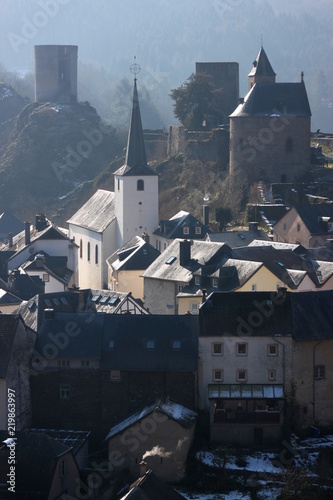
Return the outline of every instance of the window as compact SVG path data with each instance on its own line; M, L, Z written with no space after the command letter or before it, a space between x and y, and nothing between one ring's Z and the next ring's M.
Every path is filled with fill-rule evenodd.
M277 356L278 354L278 345L276 344L269 344L268 347L267 354L270 356Z
M88 242L87 245L87 260L90 261L90 242Z
M236 378L238 382L246 382L247 380L247 371L242 369L238 369L236 373Z
M219 283L219 279L217 278L213 278L213 280L212 284L214 288L218 288Z
M297 231L299 232L301 229L301 224L299 223L297 223Z
M257 285L256 284L252 284L251 286L251 290L254 292L258 291L257 290Z
M200 226L196 226L195 229L195 234L197 235L201 235L201 228Z
M115 341L113 340L109 340L109 349L114 349L115 343Z
M81 360L81 367L86 368L90 367L89 366L89 360Z
M121 377L120 375L120 371L118 370L111 370L110 375L111 382L112 381L120 381Z
M184 226L183 229L183 233L184 235L188 235L189 233L189 227L188 226Z
M49 275L47 274L43 274L43 282L49 282Z
M212 353L213 355L217 355L222 356L223 354L223 343L219 342L217 343L213 343L212 346Z
M59 463L59 473L61 477L64 476L66 471L65 462L66 461L62 460Z
M316 365L315 367L314 374L314 378L317 379L324 379L325 377L325 365Z
M224 381L223 380L223 370L218 369L214 369L213 372L213 381L220 382Z
M178 292L182 292L183 290L184 285L178 285Z
M276 379L276 370L269 370L268 373L268 381L275 381Z
M173 340L172 344L172 348L175 350L180 350L181 348L181 340Z
M69 399L70 393L70 389L69 385L61 385L60 388L60 398L63 399Z
M140 179L137 182L137 191L144 191L144 180Z
M58 366L63 367L70 367L70 360L61 359L63 360L58 360Z
M120 179L117 179L117 188L119 192L120 189Z
M285 222L283 225L283 229L286 230L287 230L287 225Z
M246 356L248 352L248 344L246 343L238 343L236 346L236 351L238 356Z
M195 276L195 285L200 286L201 282L201 277L199 276Z
M288 152L292 152L293 150L293 141L291 137L288 137L286 141L286 151Z
M80 258L84 257L83 256L83 248L82 239L80 239Z
M154 350L155 348L155 341L153 340L147 340L146 344L146 348L149 350Z
M98 246L96 243L95 250L95 264L98 264Z
M190 304L191 314L198 314L198 303L194 302Z

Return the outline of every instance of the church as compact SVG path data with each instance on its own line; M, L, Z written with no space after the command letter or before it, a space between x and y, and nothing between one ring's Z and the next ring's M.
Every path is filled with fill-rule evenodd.
M311 113L302 71L300 83L277 83L275 73L262 45L248 77L249 83L249 90L245 98L240 99L239 105L230 116L230 168L229 172L231 177L250 183L261 181L268 183L282 183L299 181L310 168L310 133Z
M97 190L95 194L67 221L69 225L69 235L79 246L78 270L80 288L107 288L108 270L106 259L117 250L137 235L151 234L157 229L159 220L158 209L158 175L147 163L137 88L137 80L135 77L134 82L133 100L125 161L124 165L114 173L114 192L103 190Z

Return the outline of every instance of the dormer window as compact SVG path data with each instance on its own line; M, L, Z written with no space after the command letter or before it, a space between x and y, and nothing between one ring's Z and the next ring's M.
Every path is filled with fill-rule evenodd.
M201 282L201 277L199 276L195 276L195 285L200 286Z
M219 284L219 282L218 278L213 278L212 284L214 288L218 288Z
M137 191L144 191L144 180L140 179L137 182Z

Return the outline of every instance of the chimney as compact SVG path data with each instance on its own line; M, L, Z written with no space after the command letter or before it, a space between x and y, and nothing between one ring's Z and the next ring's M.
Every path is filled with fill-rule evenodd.
M38 232L44 230L47 226L47 220L44 214L41 213L36 215L35 224L36 229Z
M249 222L249 231L258 231L258 222Z
M145 242L149 244L150 242L150 238L149 234L145 232L145 233L142 234L142 237Z
M45 258L46 257L42 254L38 254L35 256L36 268L44 268Z
M209 224L209 206L207 205L203 205L203 224L206 226L210 225Z
M29 245L30 243L30 222L27 221L24 223L25 227L25 245Z
M143 459L139 464L140 470L140 477L142 477L146 474L147 470L147 461L146 463Z
M179 244L179 257L180 265L183 266L188 265L191 259L191 241L189 240L181 240Z
M8 247L12 247L13 245L13 234L14 233L10 232L8 234Z
M207 289L206 291L206 289L202 289L202 302L203 304L206 300Z

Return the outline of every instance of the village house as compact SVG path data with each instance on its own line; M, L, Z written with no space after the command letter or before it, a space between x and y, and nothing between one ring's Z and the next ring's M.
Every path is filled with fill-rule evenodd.
M8 243L9 238L14 236L24 230L24 224L9 212L3 212L0 216L0 242Z
M45 311L44 319L38 333L32 360L31 394L32 406L32 423L34 427L43 427L81 429L92 429L96 442L103 439L112 426L144 406L159 398L167 396L189 408L195 408L197 403L197 381L198 343L197 318L190 316L160 316L123 314L61 313Z
M210 411L211 440L227 443L231 442L249 445L269 444L280 441L284 427L302 432L308 430L310 426L329 427L333 421L333 406L329 392L332 376L329 362L333 345L332 291L289 294L282 289L276 292L243 293L238 295L231 293L212 293L200 307L199 322L199 407Z
M306 248L311 248L324 247L327 241L333 238L333 204L308 204L306 205L300 205L292 207L274 226L274 230L273 235L274 241L281 242L301 244Z
M248 231L244 230L240 230L234 231L233 230L214 233L207 233L205 237L205 241L224 243L228 245L230 248L234 248L246 246L253 242L255 240L271 241L267 233L258 227L258 223L254 222L250 222Z
M35 334L30 329L26 327L19 315L13 314L0 314L0 430L7 429L8 421L7 417L8 409L9 394L14 395L15 405L15 422L16 430L20 430L30 425L31 417L30 389L29 382L30 357L32 353L35 340Z
M169 399L163 399L146 406L111 428L106 438L108 442L110 469L115 470L129 470L131 478L136 478L140 473L140 464L143 460L159 479L169 482L178 482L185 477L187 456L193 440L197 413L190 409Z
M133 296L142 300L144 295L142 274L149 266L160 254L149 242L149 235L143 235L143 238L136 236L118 250L107 259L107 264L109 269L108 286L110 290L125 292L131 292Z
M108 280L108 267L106 261L116 250L120 248L135 236L144 234L152 234L158 226L158 175L147 163L136 82L135 78L132 109L125 162L114 174L114 192L103 190L99 190L68 220L70 237L74 239L79 246L79 288L107 288Z

